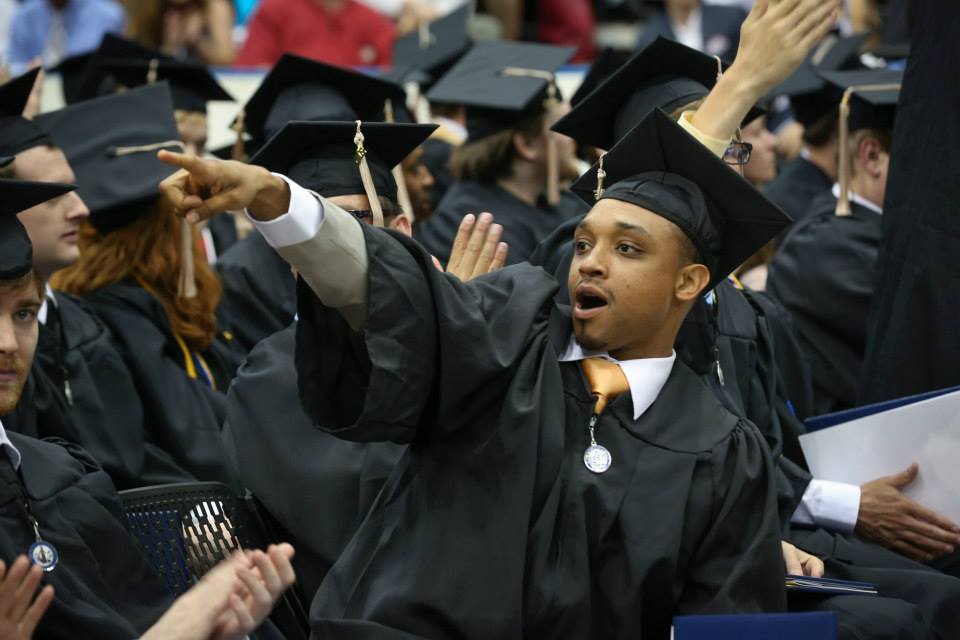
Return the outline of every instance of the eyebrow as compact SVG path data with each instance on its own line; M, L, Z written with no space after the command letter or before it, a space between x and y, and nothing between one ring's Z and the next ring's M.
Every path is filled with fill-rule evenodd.
M616 223L617 227L621 230L636 232L648 239L653 240L652 234L643 227L643 226L618 220Z

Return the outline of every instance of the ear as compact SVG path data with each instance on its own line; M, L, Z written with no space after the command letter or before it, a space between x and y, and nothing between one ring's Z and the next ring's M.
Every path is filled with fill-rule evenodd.
M412 224L411 219L408 213L405 212L398 215L390 222L389 227L409 237L412 237Z
M539 143L543 136L534 136L532 137L527 134L520 132L514 132L512 140L515 152L521 158L528 161L535 161L540 154Z
M858 162L861 168L866 174L875 179L881 177L884 171L885 159L886 153L878 140L872 137L867 137L862 140L858 150Z
M709 284L710 278L709 271L705 265L699 264L690 264L682 267L677 276L675 291L675 295L677 299L683 302L687 302L692 301L699 297Z

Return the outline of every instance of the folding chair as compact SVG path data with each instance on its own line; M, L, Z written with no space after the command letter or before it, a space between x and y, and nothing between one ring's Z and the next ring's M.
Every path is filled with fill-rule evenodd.
M264 549L270 544L280 542L273 533L256 500L249 492L240 499L227 486L216 482L195 482L152 486L120 492L128 527L140 543L153 566L173 595L181 595L210 569L237 549ZM284 595L269 619L285 637L292 640L306 640L309 635L308 615L294 590L290 589Z

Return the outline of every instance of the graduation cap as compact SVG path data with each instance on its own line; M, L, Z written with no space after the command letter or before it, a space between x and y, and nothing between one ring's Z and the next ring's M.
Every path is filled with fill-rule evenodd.
M438 125L399 124L362 122L318 122L297 121L286 124L249 162L288 176L298 183L325 196L366 194L373 209L375 224L382 227L383 221L378 194L396 201L399 181L404 179L394 171L406 156L429 137Z
M159 149L182 150L175 119L170 91L165 81L120 93L89 100L38 117L37 123L56 140L75 172L81 196L91 210L91 222L102 235L128 224L148 211L152 202L159 197L158 184L175 170L158 160L156 154Z
M206 113L206 103L210 101L234 101L233 97L221 86L205 65L189 62L153 58L149 59L106 59L99 63L112 75L116 82L128 88L154 83L159 80L165 80L169 83L175 109L195 112Z
M585 75L580 85L569 101L574 108L628 60L628 55L609 47L605 47L597 56Z
M50 142L49 136L33 122L22 117L23 111L29 99L40 69L36 68L0 86L0 156L12 156L25 150Z
M554 73L572 57L575 48L540 44L513 42L484 42L476 45L451 68L427 93L428 100L435 102L466 105L468 140L475 141L511 128L529 118L545 112L545 101L549 98L560 100Z
M394 65L416 69L430 77L439 77L472 46L468 33L468 23L473 11L473 2L468 2L456 10L432 22L420 24L419 29L397 39L394 44L392 57ZM423 86L427 83L417 83Z
M789 95L795 119L806 127L811 126L834 109L841 94L823 79L818 72L823 71L834 71L859 66L859 50L868 34L865 33L847 37L829 36L813 49L804 62L782 83L771 92L770 96Z
M697 249L711 276L708 291L717 285L766 243L793 221L789 217L732 169L660 110L654 110L611 149L585 174L572 185L572 191L591 204L600 199L614 199L640 206L672 222L685 233Z
M713 57L663 37L658 37L655 41L633 56L553 126L554 130L574 138L580 144L609 149L639 122L657 108L669 112L707 95L728 65ZM749 122L763 113L762 109L752 108L743 122Z
M346 69L290 54L284 54L266 77L242 110L233 124L240 134L245 130L257 141L268 140L290 121L328 121L381 120L385 101L389 98L404 99L403 90L397 84Z
M76 185L57 183L1 179L0 184L0 280L9 281L21 278L32 270L32 245L26 230L17 218L18 213L76 189ZM0 162L0 166L10 162L11 158L2 158Z
M840 191L835 213L841 216L850 215L849 196L850 164L849 134L854 131L867 128L887 131L893 128L894 121L903 75L902 70L855 70L849 71L820 72L821 76L831 85L843 91L839 104L839 139L838 180Z
M172 57L128 39L106 32L96 50L66 58L50 70L61 75L65 103L70 105L97 97L114 93L118 89L110 71L103 63L108 60L146 60L155 59L169 61Z
M445 74L427 94L428 101L466 105L467 144L510 129L529 119L543 114L562 99L556 81L555 72L572 57L576 48L517 42L485 42L476 45ZM559 201L557 148L553 136L547 136L548 202L555 205Z

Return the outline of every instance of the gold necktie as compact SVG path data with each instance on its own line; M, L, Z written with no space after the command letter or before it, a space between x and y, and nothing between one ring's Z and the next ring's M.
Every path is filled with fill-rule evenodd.
M627 379L619 365L603 358L594 357L581 360L581 366L587 379L592 394L597 398L595 406L594 413L599 415L603 410L608 402L623 393L629 390L629 383Z
M609 401L629 390L629 382L619 365L606 359L593 357L585 359L580 363L592 393L596 398L593 415L590 420L588 427L590 439L590 445L585 449L583 458L585 466L591 471L598 474L603 473L612 465L612 456L608 449L596 442L595 431L601 413Z

